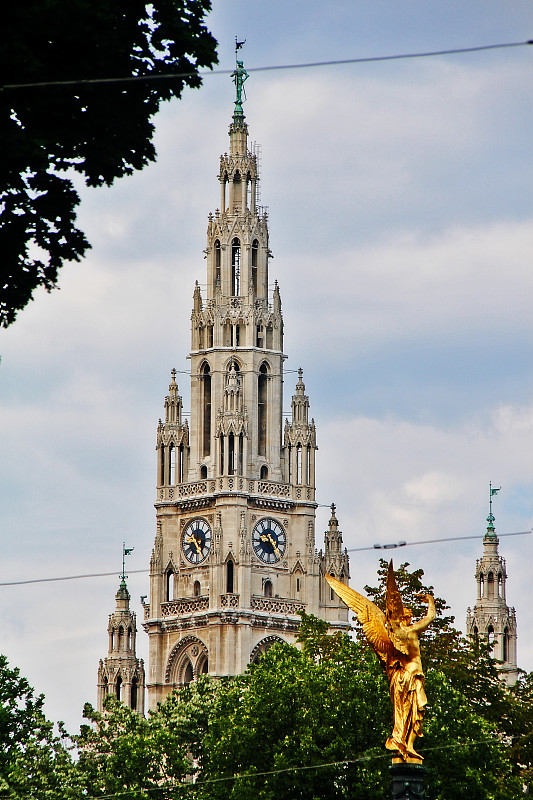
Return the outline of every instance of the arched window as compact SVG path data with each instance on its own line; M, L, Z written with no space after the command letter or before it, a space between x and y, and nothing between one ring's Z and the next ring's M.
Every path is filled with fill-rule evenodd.
M311 458L311 448L309 444L307 447L306 475L305 478L305 483L306 485L310 485L311 481L310 472Z
M489 572L487 578L487 596L489 600L493 599L494 597L494 576L492 572Z
M235 472L235 438L233 433L231 432L228 437L228 474L232 476Z
M220 475L224 474L224 436L222 433L220 436Z
M160 475L161 485L166 485L165 464L165 447L163 443L161 443L160 452Z
M120 650L123 648L124 630L122 626L120 626L118 630L118 636L117 649Z
M258 454L266 456L267 427L267 393L268 371L267 365L264 363L259 367L258 386Z
M215 258L214 283L214 289L221 284L221 248L220 241L217 239L214 244ZM208 346L212 346L212 344ZM212 327L211 330L212 333Z
M238 467L238 474L244 475L244 437L242 433L239 436L239 444Z
M116 680L115 689L115 693L116 697L119 701L121 700L122 688L122 679L120 675L119 675Z
M502 661L506 662L509 658L509 632L506 626L503 633Z
M200 596L201 592L201 586L200 581L196 580L194 583L194 596L196 597Z
M207 477L207 466L205 465L201 465L200 472L200 478L202 479L206 479Z
M238 238L234 238L232 242L231 257L231 276L232 280L231 284L232 292L232 296L240 296L240 283L241 261L241 245Z
M296 481L299 486L302 482L302 447L300 443L298 443L297 448L297 465L296 463L297 471Z
M253 293L255 297L257 294L257 280L258 258L259 241L255 238L252 243L251 259L252 275L252 281Z
M169 569L166 576L166 600L169 601L174 599L175 577L174 572L170 569Z
M203 456L210 455L211 437L211 377L209 364L205 363L201 370L202 401L203 419Z
M227 561L226 570L226 593L234 593L234 564L231 559Z
M131 627L128 627L127 636L127 646L128 650L130 650L132 645L132 631Z
M179 447L178 463L178 467L177 482L181 483L183 481L184 473L184 447L182 443Z
M270 580L266 580L264 584L264 596L267 597L272 597L272 590L273 588L272 583Z
M108 680L107 676L104 676L103 683L103 692L104 698L108 693L109 689Z
M114 647L115 639L115 631L112 629L109 634L109 644L110 652L113 651Z
M494 629L492 625L489 625L488 629L487 630L487 635L488 641L490 645L494 645L495 641L495 636Z
M260 478L265 481L268 477L268 468L266 465L262 465L261 467L260 474Z
M240 172L236 171L233 178L233 209L230 209L230 211L237 210L241 209L242 195L242 182Z
M192 665L189 659L183 673L183 684L186 685L190 683L194 678L194 674Z
M132 681L131 688L130 702L130 706L132 710L136 710L137 708L138 685L138 681L135 676Z
M208 672L208 659L206 658L201 667L201 671L200 669L201 674L207 674Z
M170 479L169 481L170 485L175 485L176 481L176 449L174 443L171 443L169 447L170 471Z

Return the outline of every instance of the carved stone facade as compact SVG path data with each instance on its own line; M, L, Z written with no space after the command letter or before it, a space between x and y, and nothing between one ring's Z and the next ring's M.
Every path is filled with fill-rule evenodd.
M109 617L108 629L109 645L107 658L99 661L97 707L98 711L103 711L103 705L105 698L108 694L113 694L126 705L142 714L144 713L145 690L145 676L143 660L136 657L136 615L129 608L130 595L123 577L116 595L116 609Z
M483 636L493 643L493 656L499 663L498 668L509 686L515 684L517 677L517 629L515 609L508 607L506 597L506 584L507 576L505 559L498 554L499 541L494 529L494 517L491 510L487 519L489 524L483 540L484 550L482 558L477 560L476 567L477 600L473 610L467 609L466 631L469 635Z
M269 296L269 241L267 211L257 205L258 159L248 148L248 127L238 102L229 129L230 149L220 160L220 209L209 215L206 247L207 270L205 294L196 283L191 320L191 423L183 420L182 402L173 370L164 415L157 428L157 531L150 566L150 599L144 606L144 627L149 636L148 702L151 709L173 689L205 671L216 676L240 673L276 641L294 642L302 609L328 620L335 629L348 629L348 609L337 597L331 598L324 578L325 570L348 582L348 559L334 513L325 537L325 551L318 552L315 545L315 473L316 433L300 369L293 398L291 419L283 425L283 322L278 282Z

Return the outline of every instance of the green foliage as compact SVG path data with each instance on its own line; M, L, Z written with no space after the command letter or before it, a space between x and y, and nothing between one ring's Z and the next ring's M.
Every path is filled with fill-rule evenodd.
M235 679L220 695L210 721L199 765L199 781L244 774L251 777L203 785L201 797L242 799L253 797L264 799L279 798L382 798L387 786L386 759L381 761L381 767L369 769L368 762L349 764L341 763L380 754L390 713L386 686L381 671L367 653L346 635L327 636L323 622L304 615L300 637L301 649L286 645L275 645L245 675Z
M152 76L148 81L5 88L0 94L0 128L3 148L0 158L0 251L2 255L3 280L0 292L0 323L7 327L31 298L36 287L42 286L49 291L57 285L58 271L65 260L80 260L90 245L75 224L79 198L71 180L63 174L67 169L81 174L89 186L109 185L117 178L127 175L155 160L152 119L161 101L180 96L185 86L199 87L198 67L211 67L216 61L216 43L202 22L210 6L210 0L90 0L28 0L22 3L10 3L3 9L0 48L0 84L5 87L21 84L134 76ZM168 72L189 73L186 77L157 80L157 76Z
M10 669L6 658L0 654L0 799L5 800L23 800L30 798L37 800L50 800L81 797L71 755L72 745L60 724L60 735L54 735L53 724L46 719L43 710L44 696L35 696L26 679L21 677L18 669Z
M296 647L277 644L241 676L219 680L206 676L170 694L146 720L109 696L104 715L86 705L85 713L89 722L76 739L80 757L73 765L67 740L53 736L51 724L42 716L42 698L35 698L24 679L0 660L0 759L1 775L5 777L0 798L42 799L124 796L133 800L192 797L201 800L316 800L381 800L389 795L389 755L383 747L393 722L386 678L375 654L364 643L339 632L330 636L326 622L303 614ZM533 675L523 675L510 691L499 677L488 647L480 641L463 641L448 618L441 628L450 634L447 647L452 668L447 666L445 650L434 648L433 665L426 670L427 705L423 736L416 748L424 755L427 772L427 797L436 800L518 800L531 782L533 763ZM401 581L411 594L424 590L421 570L411 574L403 564ZM439 600L442 617L447 607ZM379 601L380 587L372 590Z

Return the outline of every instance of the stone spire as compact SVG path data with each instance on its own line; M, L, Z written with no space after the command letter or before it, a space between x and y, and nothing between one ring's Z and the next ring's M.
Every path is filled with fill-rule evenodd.
M493 645L493 656L499 662L498 667L509 686L513 685L517 678L517 630L515 609L508 606L506 600L506 584L507 576L505 560L498 552L499 541L494 528L495 517L492 512L492 497L501 490L490 486L488 525L483 539L484 555L477 560L475 574L477 589L477 600L472 611L469 607L467 611L466 629L468 634L487 638Z
M109 694L113 694L126 705L144 715L145 674L143 660L136 657L136 614L130 610L130 595L127 587L124 569L124 556L132 552L123 547L123 569L118 590L115 596L116 604L115 610L109 617L108 630L109 644L107 657L99 662L97 710L104 711L104 699Z
M298 371L298 378L291 404L292 412L292 421L286 421L284 433L284 446L286 457L286 478L288 483L307 486L314 488L315 484L315 453L317 449L315 424L313 418L309 423L309 399L305 392L305 385L303 381L303 371L300 367Z
M325 607L327 619L329 614L336 614L345 605L326 583L324 575L331 575L348 585L350 575L349 570L349 558L347 549L343 547L343 540L336 514L336 505L331 503L331 514L328 527L324 534L324 551L320 550L319 557L319 571L321 579L320 589L322 602Z

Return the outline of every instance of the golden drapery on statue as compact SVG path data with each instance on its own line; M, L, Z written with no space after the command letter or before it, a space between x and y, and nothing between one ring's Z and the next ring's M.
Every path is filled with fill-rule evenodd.
M385 613L372 602L333 577L325 575L327 582L343 601L355 612L367 639L383 664L388 679L394 718L393 730L386 743L386 748L394 752L396 757L407 762L421 763L423 759L414 748L415 738L422 736L422 721L427 701L424 684L424 676L420 654L419 638L435 617L435 606L433 597L429 594L419 594L419 599L428 603L427 615L413 624L411 610L404 607L396 582L391 560L388 568Z

